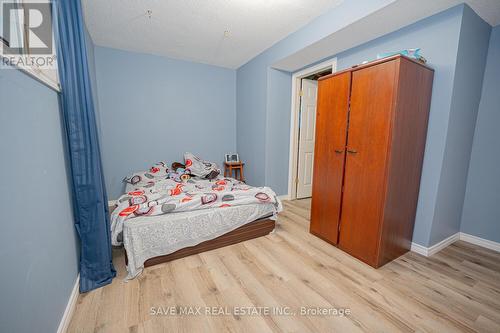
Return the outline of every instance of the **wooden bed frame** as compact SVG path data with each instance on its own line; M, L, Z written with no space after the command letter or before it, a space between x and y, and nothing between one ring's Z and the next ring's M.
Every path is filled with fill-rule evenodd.
M144 267L147 267L167 262L203 252L212 250L266 235L273 231L275 227L275 221L268 218L264 218L244 225L236 229L211 240L206 241L194 246L183 248L175 252L165 255L151 258L145 261ZM125 251L125 261L128 265L128 260L126 250Z

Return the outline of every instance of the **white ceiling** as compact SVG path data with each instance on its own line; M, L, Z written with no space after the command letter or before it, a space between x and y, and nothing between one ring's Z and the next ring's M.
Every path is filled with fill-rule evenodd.
M326 58L392 32L461 3L465 2L488 23L493 26L500 24L500 0L397 0L377 11L336 31L332 31L331 34L273 64L273 67L281 70L293 72L310 64Z
M104 0L83 0L82 4L87 27L94 42L97 45L176 58L231 68L237 68L291 33L299 29L320 15L339 4L343 0L257 0ZM152 11L151 19L147 13L147 9Z
M237 68L291 33L299 29L315 18L333 8L344 0L146 0L82 0L86 23L93 40L96 45L165 56L231 68ZM276 67L288 70L295 70L303 64L311 63L325 56L334 54L354 45L374 38L459 3L466 2L487 22L493 26L500 24L500 0L397 0L392 5L382 9L371 17L361 20L348 29L342 29L346 34L342 38L350 42L340 44L336 33L279 62ZM151 17L147 14L148 9L152 11Z
M493 27L494 27L500 24L500 0L465 0L465 2L480 16Z

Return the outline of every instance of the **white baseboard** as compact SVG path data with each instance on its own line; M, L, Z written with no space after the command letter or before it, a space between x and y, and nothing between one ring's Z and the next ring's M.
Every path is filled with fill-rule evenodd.
M440 251L453 243L459 240L463 241L483 247L500 253L500 243L499 243L461 232L455 234L428 248L424 246L414 243L412 243L411 247L411 251L420 254L424 256L431 256L436 253Z
M64 333L66 332L70 322L75 309L79 293L79 283L80 277L78 273L73 289L71 293L65 310L58 327L57 333Z
M418 253L424 256L431 256L436 253L440 251L460 239L460 233L457 233L450 236L436 244L430 247L426 247L415 243L412 243L411 247L411 251Z
M428 256L432 256L433 254L437 253L448 246L459 240L460 240L460 233L455 233L457 234L452 235L438 243L428 248Z
M414 243L412 242L410 251L423 255L424 256L428 256L428 248L425 247L416 243Z
M500 243L492 241L475 236L461 232L460 235L460 240L473 244L498 252L500 252Z
M283 200L290 200L290 196L287 194L283 195L277 196L278 199Z

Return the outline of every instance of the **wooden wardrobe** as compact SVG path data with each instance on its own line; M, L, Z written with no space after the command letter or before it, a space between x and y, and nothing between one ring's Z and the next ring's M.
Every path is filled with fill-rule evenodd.
M433 70L417 61L399 55L376 61L319 78L310 232L315 235L337 246L344 251L374 267L379 267L407 252L410 248L414 225L425 143L433 77Z

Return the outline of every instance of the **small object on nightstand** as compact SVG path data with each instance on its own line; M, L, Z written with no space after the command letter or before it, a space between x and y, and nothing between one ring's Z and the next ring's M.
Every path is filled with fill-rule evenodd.
M238 162L233 162L231 163L225 162L224 165L225 166L224 171L224 177L233 177L233 170L235 174L234 178L239 180L243 182L245 182L244 175L244 164L246 163ZM239 172L239 178L238 175L238 170Z
M225 163L240 163L239 155L236 153L227 153L229 154L225 154Z

